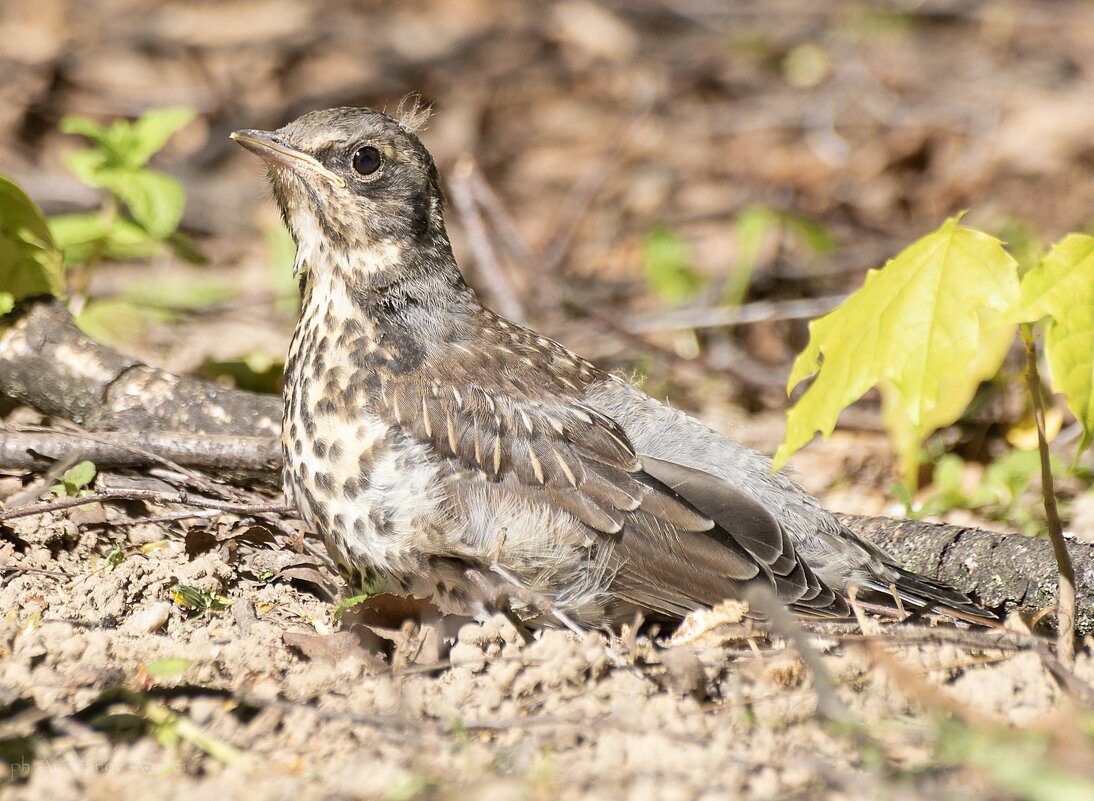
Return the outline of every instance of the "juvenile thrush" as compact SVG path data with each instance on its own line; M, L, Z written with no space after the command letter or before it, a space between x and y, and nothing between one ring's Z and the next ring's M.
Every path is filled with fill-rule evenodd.
M276 131L238 130L231 138L266 161L277 202L296 244L303 303L285 366L284 489L354 588L432 598L443 611L480 616L496 611L514 612L531 625L617 626L636 617L673 620L763 584L794 610L809 616L846 616L849 586L898 597L912 609L936 605L977 616L985 613L951 588L902 569L887 554L854 534L786 475L772 475L768 459L650 397L543 336L486 309L460 275L446 231L438 173L432 157L408 125L377 111L357 107L310 112Z

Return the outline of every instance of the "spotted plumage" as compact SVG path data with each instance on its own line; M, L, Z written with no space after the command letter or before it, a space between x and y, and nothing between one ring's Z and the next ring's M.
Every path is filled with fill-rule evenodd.
M553 341L484 309L458 272L445 229L438 175L432 159L408 125L374 110L345 108L311 113L274 132L240 131L232 137L268 161L275 196L297 244L303 306L285 367L285 491L325 541L336 563L355 587L432 597L445 610L477 615L510 608L534 624L581 626L619 625L640 614L674 620L762 583L796 611L813 616L846 616L849 585L898 594L911 607L940 603L969 614L979 611L955 591L907 572L840 524L788 478L771 475L769 461L659 403Z

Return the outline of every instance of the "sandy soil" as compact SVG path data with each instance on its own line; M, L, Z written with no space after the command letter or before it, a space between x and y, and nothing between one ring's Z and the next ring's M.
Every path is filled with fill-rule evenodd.
M755 799L798 798L1008 798L978 769L975 739L1011 723L1045 732L1071 726L1076 706L1033 649L948 628L882 627L868 645L853 625L808 639L837 689L820 694L832 722L817 718L818 679L794 648L739 623L731 610L697 621L680 643L546 630L526 645L504 618L478 623L451 620L400 624L404 606L379 596L333 620L332 605L316 596L319 575L288 579L309 560L289 550L270 550L272 536L225 519L190 529L186 536L150 523L117 529L123 511L83 509L86 524L51 516L13 521L2 554L17 569L5 571L0 604L8 612L0 629L3 745L15 781L0 796L27 799L88 798L515 798ZM180 585L207 590L224 608L204 610L182 604L173 589ZM975 726L955 734L942 719L957 710ZM1087 650L1080 656L1076 676L1094 680L1094 661ZM106 561L111 547L121 547L125 559Z

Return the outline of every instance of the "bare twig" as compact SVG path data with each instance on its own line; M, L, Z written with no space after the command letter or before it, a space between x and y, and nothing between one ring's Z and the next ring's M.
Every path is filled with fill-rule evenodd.
M210 509L202 510L189 510L145 517L111 520L110 525L115 528L146 524L154 524L195 519L208 519L224 513L220 510Z
M971 725L988 726L996 725L996 721L963 704L956 699L924 680L918 672L911 670L873 638L865 638L858 643L876 664L883 668L896 685L908 696L927 707L944 711L966 721Z
M486 215L495 233L498 237L499 244L513 261L524 262L530 258L530 251L519 232L513 219L496 193L484 177L480 169L472 169L468 176L468 181L473 197Z
M166 704L154 699L149 695L124 689L106 690L103 697L115 696L132 706L152 725L162 729L168 729L176 737L189 743L225 765L246 765L251 761L248 755L228 742L214 737L190 718L170 708Z
M504 315L519 322L527 320L525 312L496 256L485 225L472 194L470 178L475 169L473 161L465 156L454 167L449 183L453 204L461 218L476 265L481 274L484 286L492 296L500 312Z
M154 452L137 444L124 441L125 434L102 435L90 433L77 428L60 429L34 426L13 429L16 433L65 435L75 439L99 443L105 446L114 446L148 459L150 464L160 464L192 482L197 486L215 495L227 498L237 497L241 491L229 486L217 483L203 474L182 465L163 454ZM169 445L188 439L187 435L172 434L169 439ZM97 463L97 468L121 466L113 464L110 460L100 458ZM8 502L11 507L19 505L13 502ZM236 436L232 441L240 441ZM158 442L148 444L164 444ZM273 450L277 452L276 445Z
M686 364L693 361L708 372L724 372L730 374L743 386L761 389L786 386L786 372L760 364L743 352L734 352L735 358L714 360L714 355L703 349L694 360L684 358L674 350L655 342L645 334L634 332L627 326L578 299L575 295L568 293L564 305L595 321L611 332L645 349L656 353L675 363Z
M993 650L1012 652L1032 649L1041 642L1040 638L1015 632L994 629L954 628L942 626L925 626L908 623L884 625L876 635L867 635L863 633L839 633L832 635L842 643L855 643L867 638L896 646L907 646L952 644L966 649ZM811 623L810 630L816 625Z
M813 685L817 699L817 713L827 721L850 723L850 715L838 695L836 684L826 666L810 643L805 631L769 588L757 583L746 592L746 599L750 607L765 616L767 623L773 631L791 643L812 675Z
M187 467L198 467L264 473L273 473L280 467L281 455L279 442L274 438L233 435L212 435L159 431L92 433L54 429L25 429L14 431L0 431L0 466L11 469L39 469L49 464L49 460L61 458L78 447L80 458L91 460L98 467L135 467L159 463L179 472L210 490L217 485Z
M108 488L85 496L61 500L45 504L20 507L6 510L0 513L0 521L3 521L64 510L96 502L119 500L138 500L166 504L178 504L244 515L294 514L295 510L291 507L277 503L266 503L262 504L240 503L193 496L183 491L171 493L148 490L117 488Z
M1040 377L1038 372L1036 348L1032 325L1022 324L1021 331L1026 353L1026 381L1032 399L1037 430L1041 469L1042 491L1049 535L1058 569L1057 632L1057 657L1066 666L1070 666L1074 659L1074 636L1076 601L1075 572L1063 535L1056 500L1045 427L1045 418Z
M226 388L150 367L90 339L76 327L68 310L60 300L31 304L0 336L0 394L28 404L46 414L78 421L86 429L98 431L174 431L232 435L236 433L278 435L281 416L281 399Z
M641 122L647 117L653 105L652 97L631 117L623 131L610 139L610 143L598 167L577 181L564 207L569 210L563 222L556 226L555 233L544 248L535 269L537 275L552 275L556 273L569 251L574 238L586 216L589 208L611 175L617 161Z
M630 332L637 333L731 326L764 321L799 319L812 319L837 308L846 298L846 294L816 298L776 301L760 301L734 306L724 306L705 309L684 309L638 316L626 321L625 326Z

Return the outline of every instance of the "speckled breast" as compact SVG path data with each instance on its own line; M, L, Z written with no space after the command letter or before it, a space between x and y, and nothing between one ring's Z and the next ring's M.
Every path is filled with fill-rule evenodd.
M442 501L436 463L423 448L383 422L372 410L372 399L381 382L373 360L364 357L375 350L376 338L368 320L352 314L347 301L316 286L309 292L286 359L283 420L284 482L287 496L295 502L307 524L323 537L329 552L352 585L376 589L390 579L394 589L405 591L411 577L420 573L422 539Z

